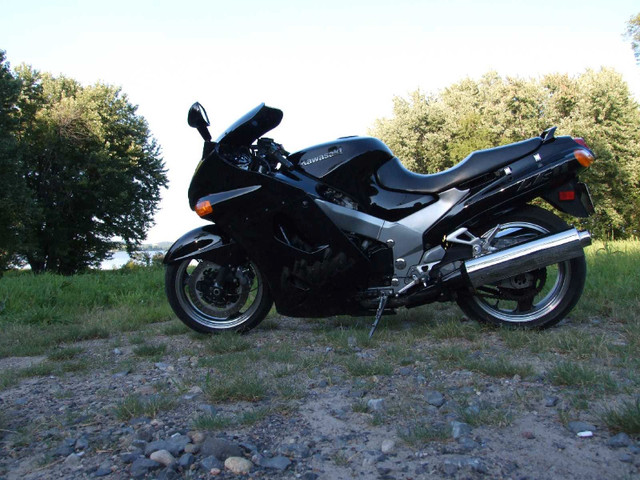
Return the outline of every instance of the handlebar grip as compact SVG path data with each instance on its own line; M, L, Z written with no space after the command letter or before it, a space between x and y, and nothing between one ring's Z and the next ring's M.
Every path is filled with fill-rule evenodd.
M284 155L278 155L278 157L280 157L278 161L289 170L293 169L294 165L294 164L287 159Z

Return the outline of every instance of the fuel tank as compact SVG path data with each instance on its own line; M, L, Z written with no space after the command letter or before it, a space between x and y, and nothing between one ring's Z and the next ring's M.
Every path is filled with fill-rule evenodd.
M389 221L396 221L409 215L435 201L435 197L421 193L389 191L379 185L376 173L381 166L395 158L392 152L381 140L371 137L344 137L334 141L314 146L293 154L288 157L291 162L306 173L318 179L322 185L330 187L317 192L326 199L344 206L342 202L336 202L335 189L344 194L357 204L359 210Z
M331 142L316 145L290 155L289 160L310 175L317 178L322 179L333 174L342 175L364 174L371 175L378 169L380 165L394 157L391 151L380 139L368 137L344 137Z

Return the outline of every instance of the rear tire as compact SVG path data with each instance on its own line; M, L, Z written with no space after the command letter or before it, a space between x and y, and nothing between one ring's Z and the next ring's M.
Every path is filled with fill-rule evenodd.
M203 333L216 333L224 331L246 332L255 327L264 319L269 312L273 302L267 285L263 275L254 264L248 261L241 265L221 266L213 262L201 259L187 259L166 266L165 275L165 290L169 303L180 320L193 330Z
M586 263L583 253L581 256L553 265L478 287L475 291L466 289L458 292L457 303L467 316L478 321L500 326L543 329L555 325L569 313L581 297L586 277ZM492 245L500 249L505 248L540 236L561 232L570 228L564 221L554 214L541 208L530 206L522 210L513 212L498 218L473 232L476 236L482 236L498 224L502 226Z

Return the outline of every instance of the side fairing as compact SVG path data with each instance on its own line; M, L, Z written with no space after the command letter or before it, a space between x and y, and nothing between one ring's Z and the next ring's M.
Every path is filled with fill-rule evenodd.
M345 304L346 299L353 299L356 292L366 288L372 268L371 262L364 254L322 211L312 200L315 190L316 182L303 176L278 174L266 175L236 168L213 152L203 163L194 179L200 192L205 192L205 184L209 187L203 198L212 199L213 212L205 218L216 223L228 238L233 239L264 274L279 312L285 315L300 316L325 316L356 310L358 305ZM240 192L240 195L227 195L229 191Z

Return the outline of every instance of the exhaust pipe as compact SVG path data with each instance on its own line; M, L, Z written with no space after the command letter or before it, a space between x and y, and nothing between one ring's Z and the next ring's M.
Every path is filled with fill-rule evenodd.
M443 279L443 283L447 284L465 280L467 284L476 288L482 285L493 283L503 279L575 258L583 254L583 248L591 244L591 237L589 231L579 231L574 228L563 232L547 236L497 252L465 261L460 270L451 274Z

